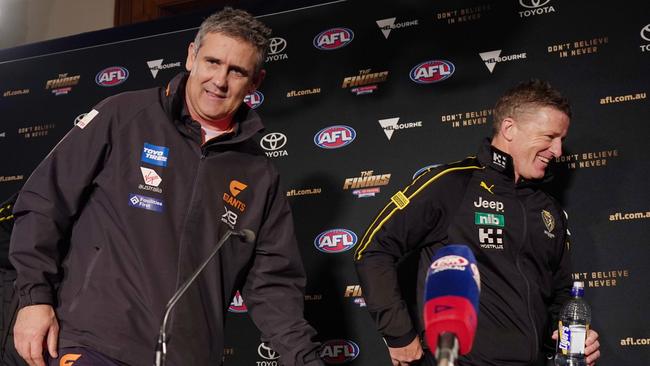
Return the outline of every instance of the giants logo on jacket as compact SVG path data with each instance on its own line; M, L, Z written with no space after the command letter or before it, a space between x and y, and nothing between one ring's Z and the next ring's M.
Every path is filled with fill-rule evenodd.
M224 191L223 197L223 201L228 204L237 209L241 212L244 212L246 208L246 204L240 200L236 198L241 192L247 188L247 185L243 183L236 180L232 180L229 186L230 194Z
M320 357L326 364L342 364L350 362L358 357L360 349L358 345L350 340L339 339L335 339L324 342L319 352Z
M319 251L326 253L338 253L346 251L354 247L357 241L357 235L350 230L339 228L337 229L331 229L323 232L316 237L314 241L314 244Z

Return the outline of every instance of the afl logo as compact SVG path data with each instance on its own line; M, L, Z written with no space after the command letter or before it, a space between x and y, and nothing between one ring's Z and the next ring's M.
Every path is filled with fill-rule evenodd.
M124 82L128 78L129 74L128 70L126 68L119 66L107 67L109 68L104 69L97 74L95 80L98 85L106 87L110 87L118 85Z
M228 309L228 311L236 313L245 313L247 312L247 308L240 293L240 291L237 291L233 298L233 299Z
M358 357L359 353L359 346L352 341L340 339L336 339L334 340L329 340L322 345L319 354L320 358L327 364L342 364L350 362Z
M357 235L353 232L346 229L339 228L325 231L318 235L314 240L314 244L319 251L326 253L338 253L346 251L354 247L357 241Z
M260 106L263 102L264 100L264 96L261 92L256 90L252 93L245 96L244 101L251 109L255 109Z
M350 127L342 125L333 126L327 127L319 131L314 137L314 143L319 147L326 149L334 149L346 146L353 142L356 136L356 131Z
M343 47L347 45L352 41L354 37L354 33L350 29L346 28L342 28L332 28L324 31L320 33L314 38L313 43L314 47L321 50L332 50L337 49Z
M450 77L454 73L455 67L451 62L443 60L430 60L416 65L410 72L410 77L412 81L421 84L427 84L442 81Z

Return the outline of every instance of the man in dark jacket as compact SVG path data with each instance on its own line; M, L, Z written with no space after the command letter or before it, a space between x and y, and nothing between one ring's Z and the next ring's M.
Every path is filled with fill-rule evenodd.
M9 257L17 270L18 312L15 329L15 348L30 365L59 364L90 365L151 365L166 302L200 265L228 230L250 229L257 234L254 244L232 236L176 305L167 327L167 365L217 365L222 361L224 316L235 291L240 288L253 321L285 365L321 365L316 355L315 331L303 317L305 275L295 239L291 211L279 187L278 173L252 139L263 127L257 114L241 102L261 84L265 72L262 68L271 30L245 12L227 8L205 19L188 51L186 67L190 74L179 74L166 87L123 93L102 101L80 121L35 170L23 188L14 209L16 220Z
M407 365L420 359L424 355L420 342L423 286L427 270L435 251L445 245L459 243L469 245L477 260L482 284L477 332L472 351L459 359L458 365L543 365L554 350L552 331L561 305L568 299L571 282L570 260L565 215L555 200L539 188L548 177L547 166L562 153L562 142L567 134L571 114L568 101L546 83L533 79L510 90L496 102L493 137L484 141L476 157L430 169L416 177L410 185L396 193L366 231L354 257L367 307L388 347L393 365ZM418 303L416 320L409 317L409 308L400 291L397 268L400 260L414 252L420 255L417 288ZM590 365L599 357L597 332L591 331L586 343L586 352ZM425 362L436 365L433 357L427 351Z

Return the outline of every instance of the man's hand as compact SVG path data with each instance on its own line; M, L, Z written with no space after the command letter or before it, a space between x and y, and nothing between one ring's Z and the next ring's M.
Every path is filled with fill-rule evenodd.
M388 347L393 366L400 366L407 365L422 358L423 352L420 342L419 336L416 336L412 342L406 346L397 348Z
M585 342L585 355L587 359L588 366L594 366L596 361L600 357L600 353L599 349L600 345L598 340L599 334L595 331L590 329L587 335ZM552 334L552 339L557 340L558 338L558 334L557 330Z
M600 353L599 349L600 345L598 340L599 334L595 331L590 329L587 336L585 343L585 354L587 357L587 362L589 366L594 366L596 361L600 357Z
M20 356L31 366L45 366L45 361L43 355L43 347L45 343L51 357L57 358L57 350L59 326L52 306L48 305L30 305L19 310L14 328L14 339L15 347Z

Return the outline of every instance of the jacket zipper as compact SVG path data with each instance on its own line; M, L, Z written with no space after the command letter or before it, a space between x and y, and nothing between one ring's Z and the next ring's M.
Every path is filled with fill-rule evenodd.
M538 346L539 339L538 338L538 332L531 312L530 287L529 282L521 268L520 261L520 255L523 248L527 243L527 217L525 207L521 201L519 197L517 197L517 201L520 206L522 211L523 225L523 229L522 246L520 246L519 251L516 258L516 266L522 277L526 286L526 293L528 316L531 323L534 334L534 351L531 357L531 362L535 362L537 359L539 351Z
M177 277L175 286L173 291L176 291L180 285L181 278L181 257L183 246L184 238L187 231L187 223L190 217L194 204L194 198L196 194L199 173L206 157L206 153L201 148L201 153L198 166L197 167L192 184L192 192L190 198L190 203L186 212L185 217L185 221L182 228L179 243L177 266ZM169 323L167 327L170 331L173 327L174 320L173 311L170 315Z

